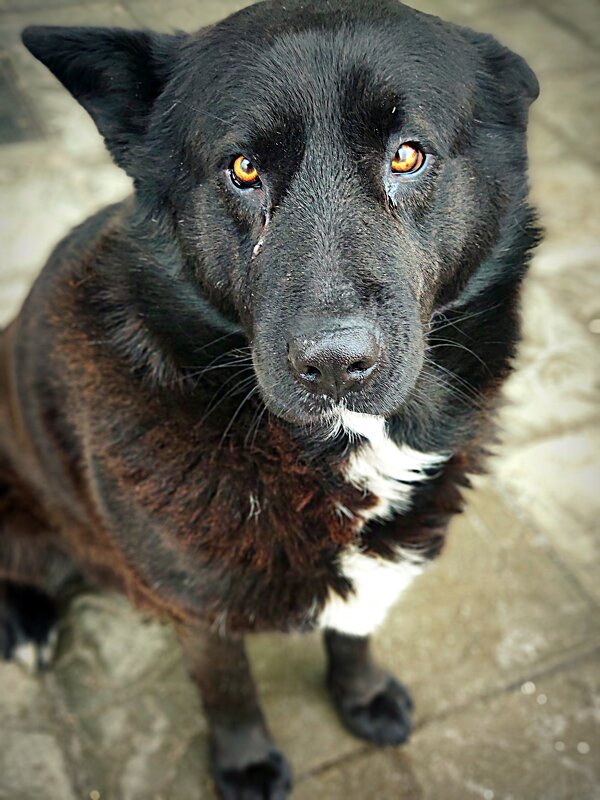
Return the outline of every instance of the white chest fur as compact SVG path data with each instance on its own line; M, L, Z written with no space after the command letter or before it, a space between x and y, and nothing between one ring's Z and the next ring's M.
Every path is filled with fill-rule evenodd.
M374 416L345 412L341 422L349 433L359 434L367 440L352 456L347 467L346 478L350 483L376 496L379 502L362 512L359 528L371 520L387 518L410 507L411 494L415 485L428 479L431 468L443 464L448 456L435 453L423 453L404 445L398 446L386 435L384 419ZM332 591L318 621L322 627L329 627L351 635L368 635L383 621L390 607L423 569L423 560L413 552L407 552L398 547L397 562L362 553L357 546L351 546L339 558L340 571L352 582L353 592L345 599Z

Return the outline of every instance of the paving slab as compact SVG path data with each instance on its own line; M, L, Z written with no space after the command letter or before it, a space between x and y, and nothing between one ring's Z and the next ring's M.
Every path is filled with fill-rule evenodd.
M572 159L577 159L589 169L590 165L600 167L600 132L598 124L598 99L600 95L600 71L596 68L579 70L575 73L561 72L549 74L542 73L540 77L540 95L532 107L532 120L543 122L554 135L555 144L550 153L545 153L548 163L557 168L559 163L570 165ZM540 156L546 151L540 151Z
M145 619L134 611L122 598L111 595L85 595L77 600L70 612L61 643L61 652L52 674L52 700L59 718L71 720L72 728L64 731L71 758L76 768L78 789L87 797L88 791L99 791L102 797L141 800L157 796L176 774L178 764L192 738L205 737L206 727L195 691L184 670L178 645L170 627ZM205 751L199 748L198 757Z
M424 798L451 800L478 798L485 800L596 800L600 795L600 760L598 756L600 745L600 687L597 651L588 658L560 672L525 681L510 691L476 704L463 713L437 721L417 733L411 747L414 757L414 771L418 781L424 788Z
M317 796L333 800L363 800L368 797L383 800L518 800L597 800L600 796L600 685L596 655L566 669L558 675L551 673L475 704L461 713L434 720L416 732L408 746L402 749L379 752L363 748L337 766L308 778L299 785L295 800L311 800Z
M525 58L533 69L542 76L600 66L600 53L591 43L584 41L577 31L551 19L544 13L543 6L535 7L526 3L504 8L503 4L497 3L492 10L474 15L477 29L491 33L507 46Z
M51 713L43 682L36 676L28 674L23 668L16 664L8 664L1 662L0 667L0 673L2 677L2 701L0 705L0 730L17 729L25 730L34 725L40 730L47 731L51 730Z
M566 29L592 46L600 47L600 4L595 0L571 0L567 3L562 0L534 0L538 8L559 27Z
M546 258L550 255L555 264L573 265L573 260L582 257L589 261L591 257L599 259L600 237L598 222L600 215L600 174L593 160L586 160L584 150L565 140L560 131L547 127L542 117L535 117L535 103L531 109L534 120L529 132L530 174L532 187L531 200L538 210L545 233L545 239L537 255ZM576 132L576 122L567 118L564 124ZM561 168L566 153L568 153L568 170ZM534 271L544 263L536 258L533 265Z
M598 520L600 516L600 465L598 457L600 450L600 418L596 417L595 427L533 442L526 446L507 450L494 467L495 474L506 490L506 494L552 545L587 592L600 606L600 540L598 536Z
M62 800L76 800L76 795L68 776L68 767L57 737L34 731L23 732L13 730L2 736L2 752L0 758L2 769L0 777L0 799L5 800L32 800L37 797L50 797Z
M550 545L515 514L513 510L491 487L487 478L470 496L466 514L453 525L445 553L409 590L376 636L376 645L383 661L400 674L413 691L417 707L417 719L422 721L465 705L482 695L523 679L530 673L560 662L566 653L584 650L600 640L600 620L595 606L568 572L558 563Z
M101 207L126 196L130 190L130 180L120 171L108 162L86 168L80 165L75 169L75 161L60 151L49 157L42 172L36 171L34 163L3 167L0 163L0 233L3 245L3 263L1 267L0 298L0 323L8 321L23 300L31 283L53 247L70 229Z
M523 340L513 374L504 389L505 404L499 418L499 426L504 444L500 457L518 454L519 448L546 437L563 436L574 430L598 428L600 420L600 393L598 383L600 368L600 336L595 331L595 320L600 317L600 272L595 257L586 263L576 256L570 274L567 270L540 278L534 277L526 282L524 294ZM573 280L573 272L578 276L577 285ZM538 480L533 472L531 480Z
M157 30L170 32L176 30L181 30L192 32L200 28L213 23L251 4L248 0L205 0L201 3L185 0L173 0L167 4L159 0L124 0L125 5L138 24Z
M77 13L80 9L84 9L90 6L99 5L99 0L2 0L5 9L9 11L18 12L38 11L45 12L52 12L58 9L69 9L73 10ZM113 10L121 4L114 0L105 0L104 5Z
M424 796L423 790L414 773L411 755L412 746L393 750L359 749L337 766L319 772L299 782L294 795L294 800L313 800L317 798L325 800L366 800L372 798L379 800L423 800ZM446 799L446 794L436 800Z

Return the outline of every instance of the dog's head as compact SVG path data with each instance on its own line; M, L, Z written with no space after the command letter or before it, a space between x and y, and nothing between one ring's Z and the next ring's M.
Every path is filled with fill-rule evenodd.
M391 0L333 0L311 3L288 1L260 3L194 35L173 36L105 29L32 28L23 33L27 48L47 65L92 115L115 160L134 178L140 202L177 243L182 268L171 276L202 294L218 312L241 326L251 346L254 367L265 403L275 414L304 423L342 408L388 417L400 408L422 372L428 327L435 312L459 301L468 287L499 279L482 270L526 195L525 131L528 105L537 95L537 80L523 60L491 38L440 21Z

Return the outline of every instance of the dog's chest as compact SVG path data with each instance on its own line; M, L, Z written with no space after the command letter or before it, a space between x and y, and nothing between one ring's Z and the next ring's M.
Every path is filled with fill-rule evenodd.
M410 507L412 494L416 486L429 478L446 459L443 454L419 452L405 445L398 446L386 435L384 423L376 418L350 413L344 421L345 426L362 435L366 441L352 454L345 470L345 477L348 482L377 498L376 504L359 512L360 520L359 531L370 522L387 519L397 513L406 512ZM388 560L361 552L360 545L355 544L345 548L339 558L338 567L352 585L353 591L346 599L334 592L330 593L319 619L319 624L354 635L367 635L383 621L388 610L402 592L423 569L424 561L416 555L405 550L399 545L396 551L396 560Z
M175 426L148 426L134 458L116 445L101 466L113 476L110 486L119 486L119 502L110 502L111 536L126 549L140 554L135 565L150 589L168 593L169 604L232 630L267 630L320 625L356 634L367 634L382 621L388 608L423 566L398 547L395 560L384 560L362 551L361 534L366 525L409 510L413 489L428 477L445 458L394 444L386 434L382 419L352 419L354 431L362 433L361 442L344 465L331 466L331 473L305 460L284 427L271 423L264 429L265 439L253 449L218 447L219 439L212 440L208 429L186 435ZM131 496L140 519L133 526ZM339 468L345 479L340 485Z

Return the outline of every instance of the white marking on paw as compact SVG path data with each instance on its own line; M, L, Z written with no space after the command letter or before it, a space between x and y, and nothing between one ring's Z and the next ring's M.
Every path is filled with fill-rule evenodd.
M15 647L12 653L12 660L24 668L27 672L32 673L36 671L38 663L38 651L36 646L31 642L26 642Z
M11 659L22 667L31 674L49 667L54 659L55 654L58 642L58 630L52 629L49 633L47 640L42 644L38 644L32 641L25 641L17 645L12 652Z
M40 668L47 668L51 665L55 658L59 640L58 629L52 628L49 633L45 644L39 647L38 654L38 664Z

